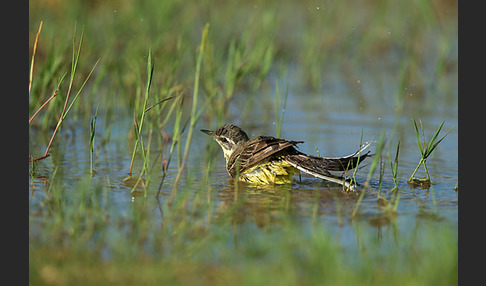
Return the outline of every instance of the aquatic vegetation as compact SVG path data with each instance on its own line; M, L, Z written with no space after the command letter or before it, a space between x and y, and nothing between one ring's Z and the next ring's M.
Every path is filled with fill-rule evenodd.
M417 166L411 175L408 181L410 184L417 185L426 186L430 186L431 182L429 173L427 169L426 163L427 159L432 153L436 148L441 141L452 131L453 127L440 139L438 141L437 138L445 122L445 121L442 122L429 142L430 143L426 146L423 126L421 120L419 120L420 124L420 128L422 132L422 141L421 143L419 130L416 122L414 117L413 122L414 124L417 142L421 156L421 158ZM416 173L422 164L426 173L426 177L422 178L416 178L414 177Z
M392 161L390 161L390 166L392 171L394 186L392 190L393 191L398 188L398 162L400 147L400 141L398 141L395 155L395 159Z
M47 158L49 155L49 151L55 137L65 118L77 100L80 94L99 62L99 58L96 62L82 84L81 85L68 106L69 101L71 94L79 59L84 34L82 31L77 50L76 47L76 29L75 27L72 46L72 56L70 76L69 85L66 92L66 96L62 110L59 116L58 114L59 119L43 156L32 159L29 153L29 163ZM29 126L36 116L58 93L62 82L67 73L66 71L58 82L57 86L52 95L34 114L29 121ZM32 77L35 53L33 53L32 58L30 74L29 91L29 98L31 94ZM42 26L42 21L41 23L36 38L35 46L37 46L37 42Z
M96 125L96 121L98 114L99 104L96 109L96 111L93 117L91 118L90 123L90 139L89 143L90 147L90 172L91 176L92 176L94 172L93 165L94 158L93 158L95 146L95 139Z

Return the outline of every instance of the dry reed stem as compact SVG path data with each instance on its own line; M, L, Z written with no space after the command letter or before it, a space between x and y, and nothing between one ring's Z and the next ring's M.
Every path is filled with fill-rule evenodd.
M44 107L46 105L57 95L59 90L57 89L56 89L51 97L36 111L29 121L29 125L32 121L37 115Z
M29 79L29 95L30 97L32 83L33 81L33 74L34 60L36 53L39 36L42 29L43 21L41 21L40 24L39 29L37 33L33 49L30 72Z

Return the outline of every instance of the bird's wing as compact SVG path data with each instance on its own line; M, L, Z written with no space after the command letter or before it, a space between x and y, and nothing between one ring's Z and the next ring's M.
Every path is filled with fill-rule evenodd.
M278 152L304 142L302 141L291 141L270 136L259 136L247 142L234 152L228 163L228 170L231 176L236 176L237 165L239 165L239 170L242 171Z

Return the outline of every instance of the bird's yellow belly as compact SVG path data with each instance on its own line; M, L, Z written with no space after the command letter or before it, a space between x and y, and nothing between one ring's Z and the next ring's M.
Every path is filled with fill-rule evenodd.
M294 173L299 173L300 171L294 167L284 160L277 160L268 160L255 165L242 172L239 176L239 180L242 181L255 184L282 184L291 183L293 178Z

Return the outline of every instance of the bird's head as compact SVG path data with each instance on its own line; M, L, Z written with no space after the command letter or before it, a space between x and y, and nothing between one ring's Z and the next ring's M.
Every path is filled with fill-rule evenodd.
M228 162L228 160L236 149L239 146L249 140L248 135L239 127L235 125L231 124L227 124L213 131L202 129L200 131L210 136L220 145L223 150L225 158Z

